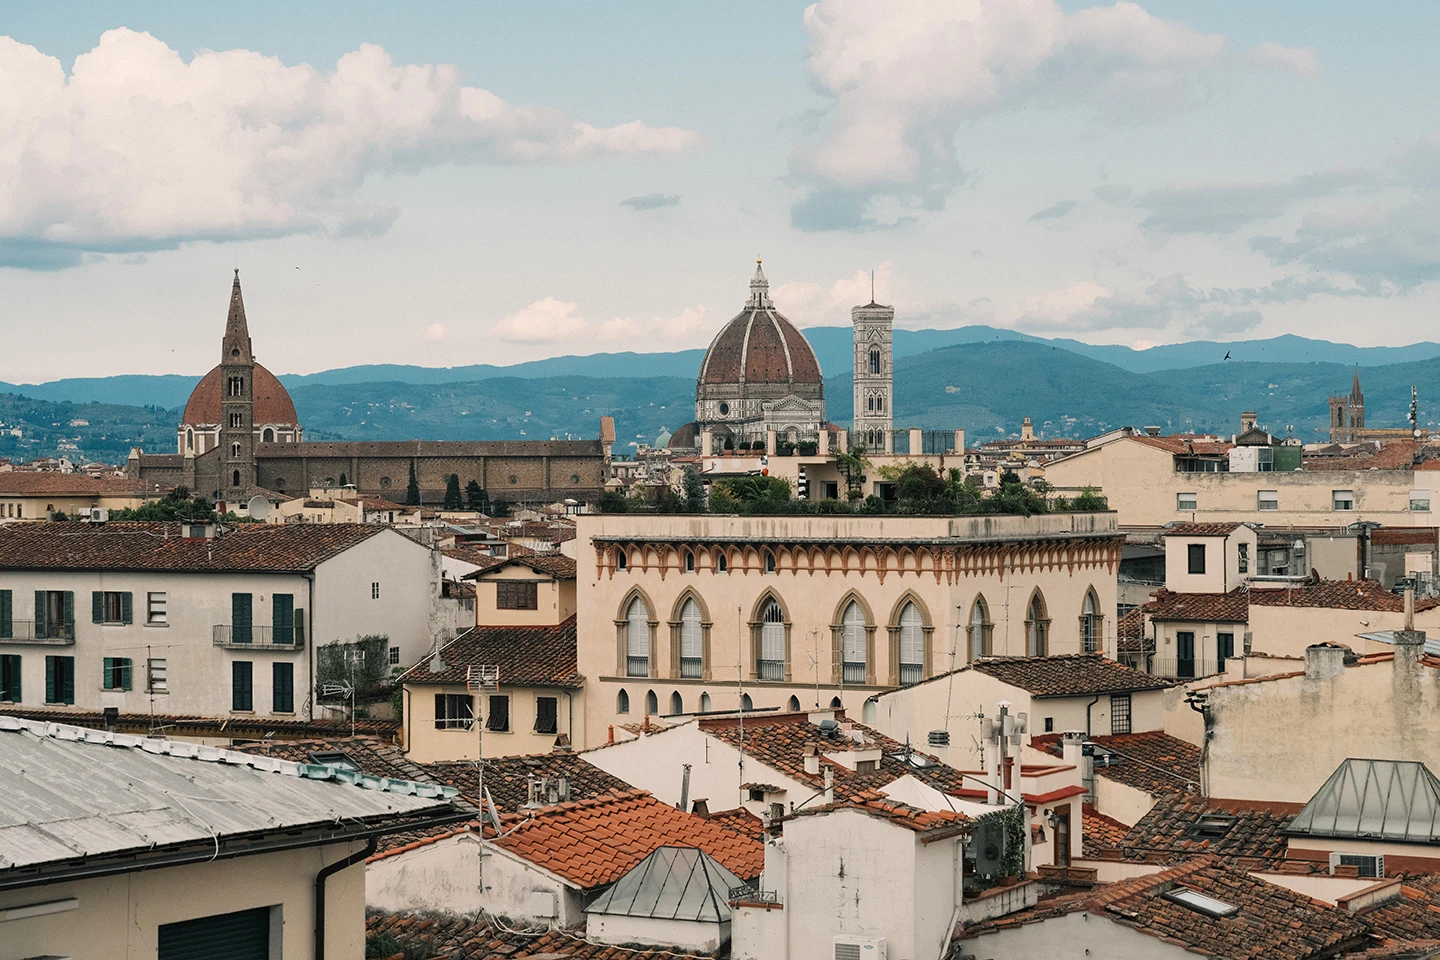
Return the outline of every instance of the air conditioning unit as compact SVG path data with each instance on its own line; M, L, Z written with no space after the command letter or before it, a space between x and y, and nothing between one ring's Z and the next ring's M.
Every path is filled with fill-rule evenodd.
M1358 873L1361 878L1372 878L1379 879L1385 877L1384 860L1384 855L1362 855L1331 852L1329 858L1330 874L1334 874L1338 866L1354 866L1358 868Z
M976 874L983 878L998 877L1001 872L1005 841L1003 825L994 818L987 818L980 821L975 827L970 844L974 857Z
M845 935L836 935L832 941L833 960L886 960L886 938L880 938Z
M529 895L527 903L527 911L530 916L536 918L553 919L558 916L557 894L552 891L532 891Z

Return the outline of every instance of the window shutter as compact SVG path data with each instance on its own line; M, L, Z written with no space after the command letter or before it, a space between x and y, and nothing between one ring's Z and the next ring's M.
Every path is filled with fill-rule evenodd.
M293 594L273 594L272 599L272 618L274 643L293 643Z
M34 594L34 637L43 638L46 634L46 591L36 590Z
M437 728L442 728L446 717L445 710L445 695L441 694L435 694L435 710L434 715Z
M61 686L62 702L66 704L73 704L75 699L74 694L74 658L70 657L56 658L62 662L64 668L61 672Z
M509 697L502 695L492 695L488 699L489 715L485 729L498 732L509 731Z
M131 592L123 592L121 595L121 621L125 624L131 624L133 621L133 596Z
M92 591L92 623L104 623L104 593L100 591Z
M544 734L552 734L556 732L557 728L558 699L551 697L539 697L537 701L537 709L535 731Z
M121 665L121 689L125 691L130 691L132 687L132 661L128 658L123 658Z
M305 612L303 608L296 608L293 612L293 618L295 634L295 644L302 645L305 640Z
M232 641L238 643L251 643L252 605L252 595L248 593L232 593Z
M63 597L63 638L74 640L75 636L74 595L73 591L65 591ZM73 675L70 683L73 690ZM73 702L73 695L71 701L66 702Z
M57 658L53 656L46 656L46 694L45 698L47 703L56 703L56 680L55 671Z
M108 657L104 657L102 663L102 689L111 689L111 681L115 659Z
M0 590L0 638L7 639L13 637L13 615L12 590Z

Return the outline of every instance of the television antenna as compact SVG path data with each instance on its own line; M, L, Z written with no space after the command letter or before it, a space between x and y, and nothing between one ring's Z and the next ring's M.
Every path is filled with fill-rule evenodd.
M477 860L477 886L480 891L484 892L484 826L486 818L486 796L484 784L483 736L484 723L480 709L480 694L492 692L499 688L500 673L499 666L494 664L466 666L466 690L476 695L471 720L477 734L477 791L476 804L480 810L480 845ZM501 828L499 817L495 812L492 804L490 812L497 835Z

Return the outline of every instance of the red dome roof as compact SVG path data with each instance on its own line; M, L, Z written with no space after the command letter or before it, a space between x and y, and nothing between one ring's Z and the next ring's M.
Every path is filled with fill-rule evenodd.
M257 362L254 366L253 401L252 419L254 424L298 425L298 417L288 392L274 375ZM201 380L192 393L184 410L182 421L184 425L220 424L222 419L222 369L217 365Z
M750 306L726 325L714 339L702 363L699 380L703 383L822 383L823 379L817 358L803 335L784 317L773 309Z

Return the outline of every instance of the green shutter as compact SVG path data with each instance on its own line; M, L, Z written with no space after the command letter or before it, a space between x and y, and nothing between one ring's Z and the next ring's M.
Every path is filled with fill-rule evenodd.
M273 594L272 599L272 610L273 642L278 643L289 644L294 642L294 615L293 594Z
M62 657L56 659L63 662L59 664L64 668L61 672L61 681L59 685L63 704L73 705L75 700L74 691L74 657Z
M0 590L0 639L8 639L13 637L13 613L12 590Z
M248 661L234 661L232 665L232 711L248 711L253 710L253 681L252 664Z
M56 680L55 671L57 658L53 656L46 656L46 703L56 703Z
M294 612L295 638L295 642L297 646L303 645L305 641L305 612L303 608L296 608Z
M92 591L92 623L104 623L104 593L100 591Z
M129 692L132 688L132 662L130 658L123 658L121 664L121 689Z
M273 664L272 677L273 700L272 707L273 712L282 713L289 713L294 712L294 698L293 689L294 665L286 662L278 662Z
M112 672L115 658L105 657L102 661L102 689L108 690L113 688L111 685Z
M44 638L46 634L46 592L38 589L34 594L34 638L39 639ZM47 696L47 701L51 699Z
M0 699L16 703L22 701L21 678L21 655L2 655L0 659L0 679L4 679L3 687L0 691Z
M248 593L232 593L232 641L238 643L250 643L252 639L252 595Z
M133 596L131 592L124 592L120 594L121 600L121 622L125 624L131 624L133 621Z
M74 591L65 591L63 595L63 626L62 635L64 639L75 639ZM73 689L73 675L70 682ZM66 702L73 702L73 694L71 700Z
M262 907L245 911L161 925L158 930L157 960L245 960L270 956L270 908Z

